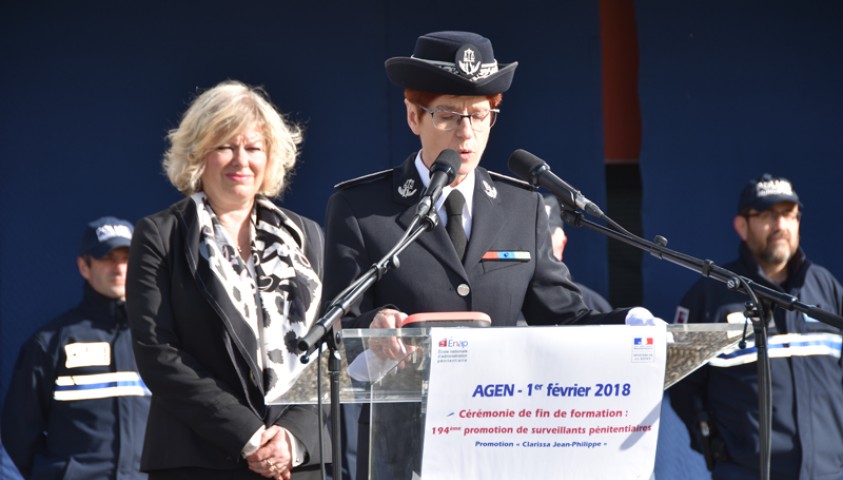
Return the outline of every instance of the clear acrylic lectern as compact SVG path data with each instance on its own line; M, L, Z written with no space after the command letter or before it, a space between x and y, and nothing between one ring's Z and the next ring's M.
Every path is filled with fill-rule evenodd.
M358 461L370 461L371 478L392 480L411 479L413 470L417 471L421 461L422 433L429 367L430 337L428 328L406 328L402 329L344 329L342 333L340 391L341 402L370 404L369 412L371 449L368 459L358 457ZM743 326L735 324L689 324L685 325L668 325L667 361L664 388L668 388L723 351L736 345L744 332ZM322 376L318 378L319 369L316 360L310 363L289 391L269 403L286 404L315 404L321 393L322 402L327 404L330 399L327 366L327 351L320 355ZM407 355L403 362L384 362L368 347L398 337L407 347ZM401 446L388 440L395 437L395 432L400 432L402 439L412 439ZM592 328L576 326L528 327L533 328ZM513 329L513 333L522 327L499 327Z

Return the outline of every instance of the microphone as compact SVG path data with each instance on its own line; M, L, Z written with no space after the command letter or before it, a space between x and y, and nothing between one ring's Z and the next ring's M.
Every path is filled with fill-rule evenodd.
M437 226L438 217L432 209L435 202L441 195L443 187L454 181L461 163L460 155L455 150L447 149L441 152L431 166L429 187L423 192L415 217L398 243L367 271L341 292L333 299L325 314L313 324L305 335L297 340L298 351L304 352L302 360L306 362L309 355L315 351L319 342L360 298L362 294L391 269L399 268L398 254L410 245L421 234ZM425 223L419 228L421 222Z
M421 217L428 214L441 194L444 186L451 184L454 180L461 164L461 158L455 150L449 149L444 149L438 156L430 168L430 180L428 188L423 192L422 197L417 207L417 215Z
M522 149L518 149L511 154L508 161L508 168L519 177L535 186L541 186L548 190L566 206L570 208L579 208L594 216L602 218L604 214L599 207L585 197L581 193L566 182L551 172L549 165L538 157Z

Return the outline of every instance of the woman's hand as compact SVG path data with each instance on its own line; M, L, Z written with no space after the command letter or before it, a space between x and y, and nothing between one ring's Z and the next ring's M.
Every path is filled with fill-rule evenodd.
M290 480L292 467L292 453L291 440L285 430L275 424L265 429L261 437L261 446L253 453L246 457L250 470L264 477L279 480Z
M408 355L408 351L405 346L398 338L392 337L370 337L368 344L368 348L372 350L377 356L384 359L399 360L403 359ZM407 317L406 313L394 309L386 308L379 311L375 316L369 328L387 328L392 329L399 328L403 321Z

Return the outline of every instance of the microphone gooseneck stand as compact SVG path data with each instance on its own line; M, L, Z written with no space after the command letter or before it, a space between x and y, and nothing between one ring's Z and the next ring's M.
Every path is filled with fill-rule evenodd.
M576 227L585 226L609 237L647 252L659 259L668 261L724 283L729 289L747 294L750 299L746 304L745 316L752 321L757 353L757 366L759 382L760 478L765 480L769 479L770 472L771 424L772 413L771 404L771 382L767 338L767 328L773 321L773 310L776 306L789 310L797 310L832 326L843 329L843 318L819 308L801 303L796 297L758 284L747 278L716 265L710 260L703 260L666 248L667 240L658 235L655 242L648 241L627 231L603 214L601 218L614 228L609 228L586 219L581 212L562 205L562 217L565 222ZM741 349L746 343L742 342Z
M331 433L333 472L334 479L341 476L342 465L340 411L340 387L341 359L339 351L341 341L340 320L371 286L390 270L400 267L398 255L422 234L434 228L440 220L433 206L435 198L430 203L421 209L393 248L332 300L331 306L323 316L315 322L307 334L298 340L297 347L302 354L301 359L302 363L308 363L312 354L318 350L322 344L328 345L329 353L328 369L331 400ZM321 468L325 478L324 461ZM321 406L321 392L318 399ZM319 434L320 438L322 429L320 424ZM319 443L321 450L322 443L321 437Z

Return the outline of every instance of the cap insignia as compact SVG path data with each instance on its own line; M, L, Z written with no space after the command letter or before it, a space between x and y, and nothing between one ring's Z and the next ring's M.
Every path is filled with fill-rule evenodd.
M771 195L775 195L790 196L794 195L793 189L791 184L789 181L781 179L770 179L772 180L759 181L756 187L756 193L758 197L765 197Z
M456 52L455 64L457 65L460 72L463 76L471 77L475 76L480 69L481 63L476 57L476 48L470 44L465 44Z

